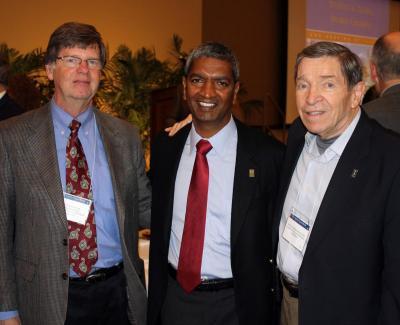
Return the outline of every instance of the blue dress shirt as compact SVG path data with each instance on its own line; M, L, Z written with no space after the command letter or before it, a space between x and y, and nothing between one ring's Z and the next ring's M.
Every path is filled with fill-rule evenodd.
M94 266L94 270L97 268L107 268L119 263L122 259L121 245L120 240L112 182L108 164L102 141L97 126L92 106L75 118L81 123L78 135L84 150L92 180L92 187L96 226L98 251L98 260ZM73 117L56 105L53 99L51 102L51 109L54 128L57 155L61 181L64 192L66 181L66 169L65 165L66 157L66 147L70 132L69 125ZM77 276L74 271L70 268L70 276Z
M236 124L231 116L229 123L215 135L207 139L213 147L207 155L207 159L209 167L209 182L204 244L202 257L201 274L202 279L227 278L232 278L231 259L231 240L230 236L233 187L236 160L237 142L238 138ZM180 249L185 219L186 206L189 187L196 154L196 143L202 138L193 126L186 141L182 154L176 177L170 242L168 260L176 269L178 265Z

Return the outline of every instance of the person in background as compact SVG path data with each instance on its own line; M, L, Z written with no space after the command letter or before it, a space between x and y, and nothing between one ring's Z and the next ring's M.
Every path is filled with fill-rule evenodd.
M106 51L102 38L94 26L70 21L58 27L50 36L45 59L47 77L54 82L54 98L44 106L0 124L0 324L58 325L107 324L146 324L146 294L143 264L138 255L138 228L150 226L151 193L145 170L141 142L135 128L128 123L100 112L93 104L93 98L98 88L102 69L105 65Z
M7 92L8 83L9 79L9 67L8 60L4 57L0 57L0 121L20 114L24 112L24 110L11 98Z
M380 97L363 105L364 110L370 117L375 119L385 127L394 131L400 133L400 31L386 34L377 39L373 47L370 67L371 69L371 76L375 83L375 88Z

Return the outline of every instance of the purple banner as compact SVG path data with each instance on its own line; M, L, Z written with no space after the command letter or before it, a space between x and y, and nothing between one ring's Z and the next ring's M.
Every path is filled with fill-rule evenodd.
M337 33L356 35L375 38L387 32L389 25L389 12L390 0L307 0L306 25L306 29L332 32Z

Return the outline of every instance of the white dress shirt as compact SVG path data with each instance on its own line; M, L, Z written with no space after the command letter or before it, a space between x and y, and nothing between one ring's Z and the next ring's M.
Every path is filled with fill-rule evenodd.
M202 279L217 278L232 278L230 254L231 250L230 243L231 215L234 175L235 169L237 142L237 127L231 116L229 123L215 135L207 139L213 147L207 155L209 170L209 182L204 244L201 271ZM184 224L188 192L196 154L196 143L203 138L200 137L193 125L185 144L176 177L171 232L168 259L172 266L177 268Z
M316 144L316 136L308 132L305 136L305 143L293 174L291 180L285 200L282 212L279 229L279 239L277 257L277 263L280 270L291 282L298 283L298 274L307 246L310 235L320 206L337 164L360 118L361 112L360 110L353 120L343 133L337 138L335 142L326 149L324 153L320 154ZM309 232L303 249L300 251L287 241L282 235L288 219L292 212L309 226Z

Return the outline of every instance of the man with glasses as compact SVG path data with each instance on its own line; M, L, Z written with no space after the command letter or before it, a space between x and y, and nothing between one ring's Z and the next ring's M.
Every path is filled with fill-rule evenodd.
M143 265L138 255L138 227L149 225L151 196L145 172L141 143L135 128L123 121L104 114L95 108L92 100L98 88L102 69L105 63L106 51L100 35L93 26L79 23L66 23L56 29L50 38L45 59L47 77L54 82L54 96L47 105L0 125L0 186L2 190L0 198L0 324L58 325L67 324L145 324L146 300Z

